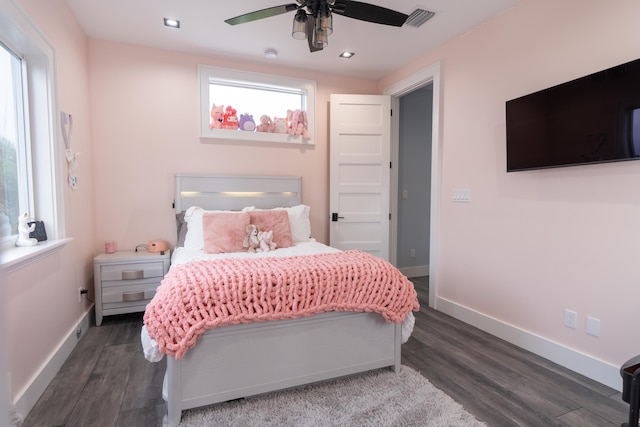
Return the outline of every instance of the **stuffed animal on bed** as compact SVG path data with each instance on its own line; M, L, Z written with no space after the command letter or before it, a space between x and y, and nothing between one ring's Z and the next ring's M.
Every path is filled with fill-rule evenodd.
M211 118L210 129L218 128L222 128L222 124L224 119L224 106L222 105L217 106L213 103L210 114Z
M260 245L258 249L255 250L258 252L268 252L277 248L277 244L273 240L273 229L268 231L258 231L258 238Z
M245 229L246 233L243 240L243 247L248 248L248 252L255 253L256 249L260 248L260 242L258 236L259 230L257 226L253 224L248 224Z
M294 110L288 110L287 115L287 129L290 136L301 135L304 140L309 140L310 138L307 128L308 124L307 123L306 111L299 109Z

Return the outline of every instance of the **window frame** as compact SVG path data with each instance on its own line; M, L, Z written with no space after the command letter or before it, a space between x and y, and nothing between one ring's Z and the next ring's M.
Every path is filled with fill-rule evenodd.
M218 140L255 141L292 144L314 145L316 137L315 128L315 104L316 82L312 80L307 80L267 74L244 71L203 65L198 66L200 94L200 132L201 142L214 142ZM210 128L210 110L209 85L210 81L227 81L234 84L252 86L274 86L298 89L306 92L307 104L306 112L308 125L307 129L311 138L306 142L300 135L292 137L287 134L281 134L261 132L249 132Z
M13 89L15 97L13 104L16 111L16 145L15 149L18 185L18 211L12 219L16 220L21 212L33 212L35 204L33 198L33 182L31 152L31 147L29 143L29 134L28 130L29 120L28 114L24 113L29 111L28 94L28 87L25 76L27 75L27 65L26 60L17 53L10 47L5 45L0 38L0 48L5 49L12 58L11 71L14 75ZM17 233L9 236L0 236L0 245L9 241L15 240L18 234ZM17 64L12 61L17 60Z
M22 8L8 0L0 0L0 41L23 59L23 87L28 88L24 93L26 149L31 153L31 184L30 195L32 204L30 213L35 219L44 221L47 232L48 240L32 247L15 247L15 235L0 241L1 256L0 261L0 269L6 272L13 271L62 247L72 239L66 237L64 217L64 186L60 132L60 117L58 105L56 52L54 47L34 24Z

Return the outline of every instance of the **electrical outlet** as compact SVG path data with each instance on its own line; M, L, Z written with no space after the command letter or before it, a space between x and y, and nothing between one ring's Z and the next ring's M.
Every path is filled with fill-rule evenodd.
M410 257L413 258L415 257L415 249L410 249Z
M88 290L85 288L79 287L81 288L78 288L77 298L77 302L80 303L82 302L82 296L83 294L87 294Z
M577 312L567 309L565 311L565 319L564 323L567 327L575 329L577 328Z

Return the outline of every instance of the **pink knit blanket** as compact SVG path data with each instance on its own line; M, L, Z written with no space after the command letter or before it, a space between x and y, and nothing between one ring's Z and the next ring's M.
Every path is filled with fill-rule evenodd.
M410 311L419 309L417 295L412 283L387 261L364 252L352 250L337 253L275 258L231 258L212 261L200 261L174 266L165 277L151 302L147 305L144 320L149 336L157 341L159 350L180 360L195 344L199 336L208 328L251 322L295 318L330 311L378 312L389 322L401 322Z

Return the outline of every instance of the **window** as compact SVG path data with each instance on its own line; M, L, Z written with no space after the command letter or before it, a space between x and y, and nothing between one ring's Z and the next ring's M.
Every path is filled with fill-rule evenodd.
M0 238L6 238L17 234L17 219L20 212L30 212L29 195L29 175L26 167L30 163L24 137L24 115L22 91L22 63L20 58L5 46L0 43L0 188Z
M201 97L201 136L206 143L209 139L265 141L284 143L314 144L315 136L315 92L316 86L314 81L212 67L201 65L199 69ZM212 116L211 111L214 104L225 112L229 106L236 111L236 116L242 124L242 114L251 116L256 126L260 125L260 118L264 115L269 117L274 124L287 118L287 111L301 110L306 113L309 140L298 136L291 137L287 133L247 131L225 129L225 125L218 127L212 124Z
M62 205L64 182L56 165L62 164L59 134L55 70L55 57L53 48L18 5L8 1L0 10L0 148L2 157L0 163L0 246L4 249L0 263L2 267L16 268L64 244L71 239L64 239L63 203ZM35 219L44 221L49 240L32 248L15 248L18 216L25 211Z

